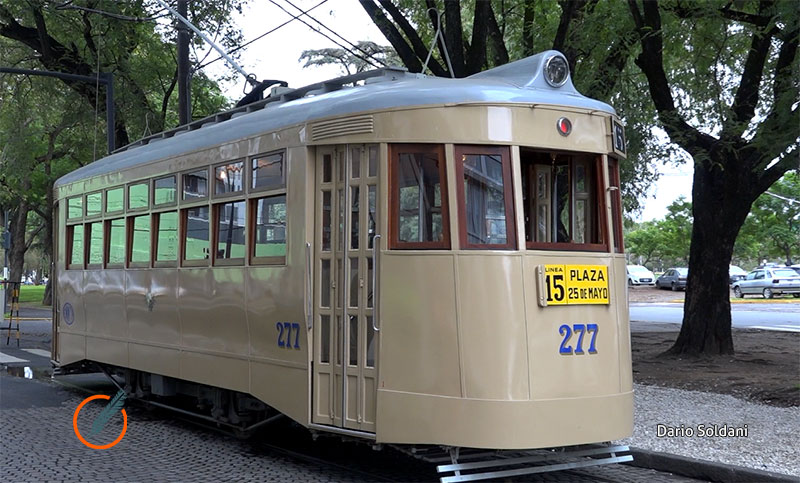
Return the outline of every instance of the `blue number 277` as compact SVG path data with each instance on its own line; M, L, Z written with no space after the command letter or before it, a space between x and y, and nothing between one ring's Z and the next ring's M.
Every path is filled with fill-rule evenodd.
M564 324L559 327L559 333L563 338L559 348L559 353L563 355L570 355L574 354L579 355L585 354L583 348L584 334L591 334L588 351L589 354L597 354L596 344L596 340L598 329L598 324L575 324L571 326ZM577 337L576 346L574 351L572 345L568 344L574 332Z

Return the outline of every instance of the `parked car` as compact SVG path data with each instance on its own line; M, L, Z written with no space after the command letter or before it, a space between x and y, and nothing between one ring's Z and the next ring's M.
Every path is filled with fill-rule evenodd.
M629 286L640 285L653 285L655 282L655 277L653 273L645 267L640 265L627 265L627 277Z
M668 269L664 274L657 278L655 284L658 289L669 288L674 291L681 290L685 290L688 276L688 268L682 267Z
M787 267L780 267L778 268L771 268L757 269L747 274L746 278L733 283L733 289L734 295L739 298L743 298L747 294L763 295L764 298L771 299L774 295L791 294L796 298L800 297L800 275L792 269Z
M747 272L739 267L733 265L729 265L729 284L732 284L737 281L746 278Z
M800 264L795 264L797 265L793 265L789 268L795 269L794 270L800 274Z

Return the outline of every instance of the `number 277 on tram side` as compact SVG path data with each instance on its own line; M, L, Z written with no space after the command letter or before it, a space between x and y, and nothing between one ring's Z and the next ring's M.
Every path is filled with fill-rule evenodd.
M65 371L89 360L133 379L139 394L167 397L184 393L204 399L213 414L249 425L276 411L315 431L330 431L387 443L505 449L556 447L618 439L631 435L633 396L618 167L626 152L623 127L611 106L582 96L573 87L563 55L550 51L462 79L434 78L388 68L293 90L278 89L266 99L136 143L61 178L57 183L56 311L53 356ZM210 397L217 390L231 397Z

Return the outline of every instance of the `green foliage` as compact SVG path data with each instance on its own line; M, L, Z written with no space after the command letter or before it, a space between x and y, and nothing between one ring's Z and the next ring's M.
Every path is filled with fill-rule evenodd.
M625 241L626 251L631 254L633 260L640 258L643 265L661 270L665 269L671 266L688 266L689 249L692 226L692 204L681 197L668 206L668 212L664 219L640 223L632 230L625 234Z
M312 50L304 50L298 61L305 61L304 67L328 65L337 65L342 69L344 76L365 71L372 69L376 66L383 66L402 65L393 48L389 46L382 46L370 41L358 41L355 45L359 48L348 51L341 48L328 48Z

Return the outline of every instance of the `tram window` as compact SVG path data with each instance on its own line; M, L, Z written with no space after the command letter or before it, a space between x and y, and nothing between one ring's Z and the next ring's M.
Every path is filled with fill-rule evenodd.
M183 200L190 201L205 198L208 194L208 172L206 168L202 170L194 171L183 175Z
M109 267L114 266L122 266L125 261L125 220L122 218L108 221L109 228L108 231L108 257L107 264Z
M272 153L274 154L262 155L251 159L251 168L252 172L251 183L252 190L260 190L279 189L285 186L285 173L284 152Z
M216 246L215 259L220 260L243 259L245 255L245 201L232 202L216 205L216 223L215 240Z
M154 205L174 204L176 200L176 195L177 187L176 178L175 175L154 180Z
M458 190L461 239L461 247L466 248L509 249L516 248L510 160L510 153L508 147L470 146L456 146L455 153L457 176L464 188Z
M209 258L210 243L209 242L209 206L202 206L183 210L183 221L185 233L185 238L183 242L183 259L187 261L206 260Z
M177 260L178 242L178 212L166 212L156 215L157 230L156 243L156 262L166 261L169 262Z
M99 222L88 224L87 236L88 248L88 255L87 264L90 266L102 266L103 260L103 224Z
M529 248L571 249L602 251L607 250L607 238L605 234L604 202L599 158L591 155L575 155L539 152L521 149L521 160L525 225L525 237Z
M145 182L128 186L128 209L134 210L135 209L145 208L148 206L149 192L149 184Z
M614 246L615 252L622 253L624 249L622 223L621 199L619 173L619 163L617 159L608 158L609 184L611 188L610 199L611 197L612 216L614 240Z
M86 216L89 217L97 216L101 214L102 206L102 192L97 192L86 195Z
M241 192L243 188L243 162L240 161L215 167L215 188L214 193L218 195L232 193Z
M130 227L131 233L129 237L131 241L130 245L129 260L131 263L140 266L147 266L150 261L151 238L150 233L150 215L144 215L130 218Z
M73 225L68 227L68 240L69 244L68 257L69 268L74 269L79 269L83 268L84 252L84 245L83 241L84 237L84 225Z
M72 219L81 218L83 215L83 197L75 197L73 198L69 198L67 203L68 207L68 219Z
M407 249L446 249L450 247L446 179L443 147L439 145L393 145L392 150L390 176L392 185L390 202L391 210L391 219L390 228L392 248Z
M109 213L119 212L123 210L124 206L123 197L124 199L124 189L122 187L106 190L106 194L105 211Z
M255 217L252 255L258 262L285 264L286 248L286 224L287 220L286 203L286 195L269 197L253 200L253 212Z

